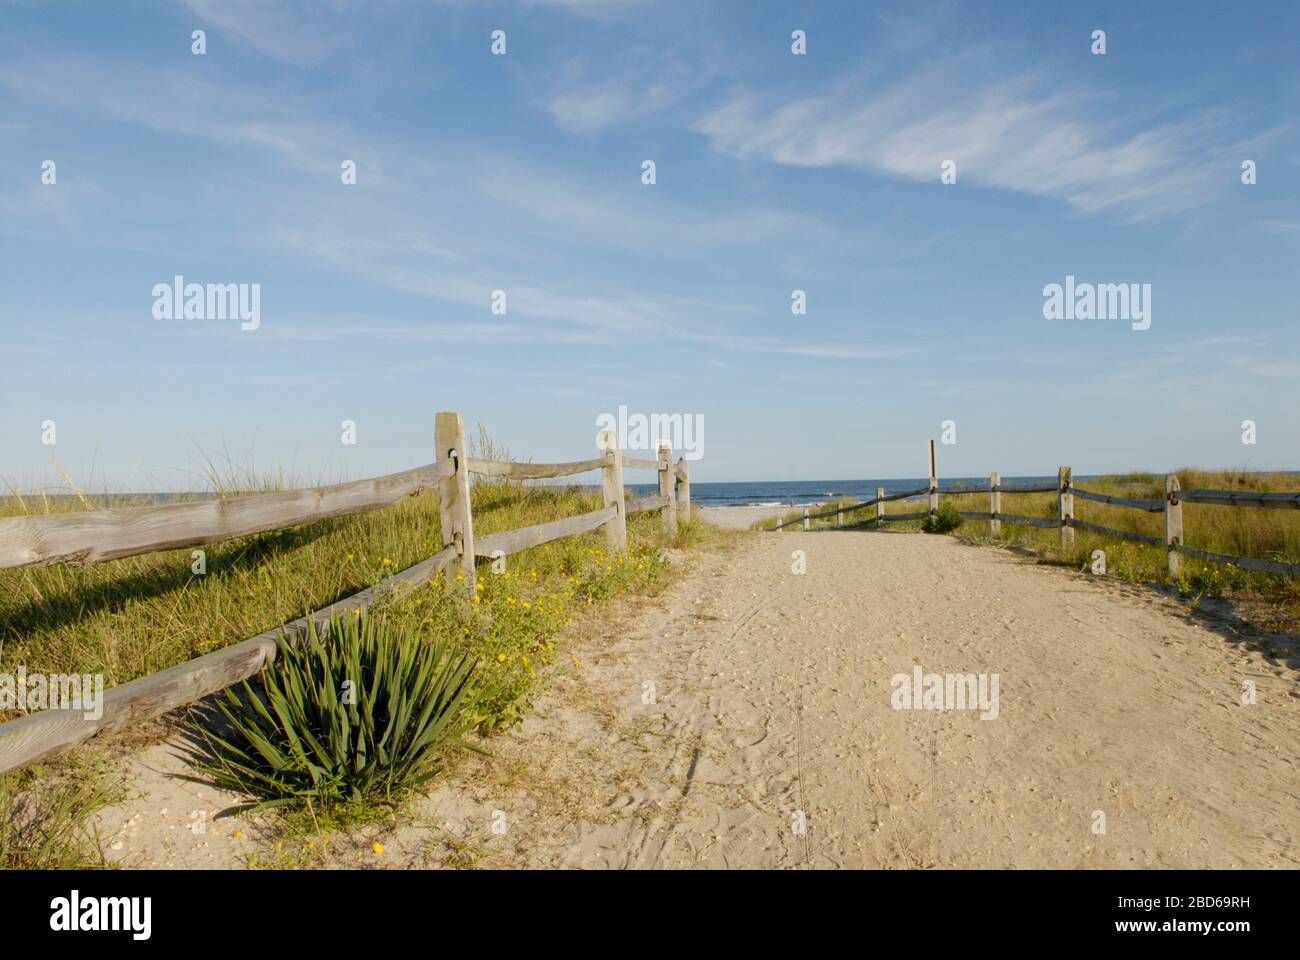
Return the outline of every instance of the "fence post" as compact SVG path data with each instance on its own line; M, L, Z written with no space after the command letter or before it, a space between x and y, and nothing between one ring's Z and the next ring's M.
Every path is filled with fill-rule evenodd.
M809 508L805 507L803 511L803 518L802 529L805 531L809 531L810 527Z
M602 470L602 489L605 506L617 505L617 515L606 524L606 530L608 546L612 554L627 553L626 513L621 450L618 443L618 434L614 431L603 431L598 438L598 449L606 455L608 463Z
M678 494L678 498L682 519L689 521L691 510L691 498L689 472L689 462L684 455L678 459L677 467L680 471Z
M937 514L939 502L934 440L929 440L929 513L932 518Z
M677 520L675 490L675 476L672 471L671 456L671 447L668 441L660 440L657 449L659 494L668 497L668 503L663 509L664 528L668 535L675 537L677 533Z
M1001 503L1000 478L999 472L993 471L990 476L990 534L994 536L1000 536L1001 528L1001 520L999 519Z
M883 528L885 512L884 502L885 490L884 486L878 486L876 492L876 526L878 529Z
M460 555L459 563L467 583L467 592L472 597L475 591L474 547L469 486L468 453L461 414L453 412L438 412L435 419L436 460L439 465L447 464L453 468L452 475L439 479L439 514L443 547L455 544Z
M1058 472L1058 501L1060 525L1060 546L1063 553L1073 548L1074 544L1074 528L1068 525L1068 521L1073 519L1073 496L1070 490L1072 475L1071 466L1062 466Z
M1181 488L1177 475L1171 473L1166 475L1165 494L1165 539L1169 574L1175 576L1181 573L1183 556L1175 548L1183 543L1183 530L1182 507L1177 495Z
M842 504L841 508L837 510L837 514L836 527L843 527L843 515Z

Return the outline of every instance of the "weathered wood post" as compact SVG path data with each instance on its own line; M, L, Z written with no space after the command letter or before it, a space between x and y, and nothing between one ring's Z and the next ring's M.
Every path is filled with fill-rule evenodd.
M937 515L939 499L934 440L929 440L929 513L931 517Z
M677 533L677 520L675 490L675 475L672 470L671 455L671 447L669 441L660 440L657 449L659 494L668 498L668 504L662 509L665 532L670 536L675 537Z
M475 591L474 547L469 487L468 451L461 414L453 412L438 412L435 421L435 437L437 449L437 463L451 468L450 475L441 477L438 484L440 525L443 546L455 545L460 556L459 563L467 584L466 590L471 597Z
M805 532L810 530L810 525L809 508L805 507L803 511L803 519L802 528Z
M1072 473L1070 466L1062 466L1058 472L1058 502L1060 526L1060 547L1063 553L1073 549L1074 543L1074 528L1068 524L1073 518L1073 496L1070 490Z
M677 462L678 479L679 483L677 493L682 519L689 521L691 510L691 497L689 471L689 463L683 454Z
M876 492L876 526L878 529L883 528L885 512L884 498L886 489L882 486L878 486Z
M836 527L843 527L843 515L842 504L839 504L837 510Z
M1001 511L1000 473L994 470L990 476L990 534L994 536L1000 536L1001 528L1001 522L999 518Z
M1177 576L1182 572L1182 555L1175 549L1183 543L1183 529L1182 506L1177 495L1181 488L1177 474L1166 474L1164 515L1165 521L1165 540L1169 575Z
M607 465L602 468L602 490L605 507L615 505L618 509L617 515L605 525L609 550L615 555L627 552L626 505L624 490L622 456L618 441L618 434L614 431L603 431L598 438L598 448L606 457Z

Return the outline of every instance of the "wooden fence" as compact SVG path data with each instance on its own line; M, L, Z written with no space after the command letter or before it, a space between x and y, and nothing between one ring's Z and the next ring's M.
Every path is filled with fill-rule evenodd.
M659 509L667 533L676 534L679 513L690 518L689 464L683 457L673 464L669 447L661 444L656 460L624 457L612 430L599 434L597 458L567 463L539 464L468 458L462 416L457 413L437 413L435 422L436 462L400 474L312 489L182 504L0 518L0 569L61 564L80 565L199 545L385 508L428 489L438 489L442 550L371 587L292 622L154 674L116 685L105 692L99 718L87 718L81 709L44 710L0 724L0 773L61 753L95 735L159 715L252 676L275 657L281 635L296 641L307 634L309 619L326 631L330 617L367 607L382 594L423 584L448 567L459 566L465 573L465 590L474 594L476 559L509 555L544 543L604 527L612 552L627 551L626 516ZM600 469L604 508L585 514L475 538L470 503L470 474L525 480L563 477ZM658 495L626 500L623 469L654 470L658 475Z
M1193 489L1182 490L1176 474L1166 474L1164 498L1157 500L1142 500L1106 495L1075 486L1069 465L1059 468L1057 484L1004 486L997 471L991 474L988 486L940 488L935 468L934 443L930 442L930 478L927 486L886 496L883 487L877 488L877 497L813 514L806 507L802 517L776 525L771 532L796 524L809 531L812 520L836 516L838 525L843 525L843 515L874 506L876 527L892 521L923 520L937 513L940 495L964 495L985 493L989 494L989 512L958 511L964 519L987 520L994 535L1000 534L1002 522L1059 530L1062 550L1073 547L1075 529L1165 548L1169 573L1176 575L1180 572L1184 555L1212 563L1233 565L1245 570L1300 577L1300 564L1221 554L1190 547L1184 543L1182 504L1186 502L1271 509L1300 510L1300 492L1263 493ZM1164 536L1145 535L1079 520L1074 514L1075 498L1164 516ZM1002 513L1001 495L1056 492L1059 516L1052 518ZM884 503L928 494L928 508L924 511L885 515Z

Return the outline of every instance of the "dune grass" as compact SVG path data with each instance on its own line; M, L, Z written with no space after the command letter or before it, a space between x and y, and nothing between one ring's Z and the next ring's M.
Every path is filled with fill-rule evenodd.
M190 549L126 558L82 568L62 566L0 570L0 670L11 671L20 663L30 672L104 674L105 688L146 675L263 632L364 589L441 549L437 495L428 491L386 509L206 546L206 575L193 574ZM689 547L708 535L700 522L680 522L678 536L668 539L657 512L628 518L629 553L610 556L603 529L549 543L508 557L500 573L486 557L480 561L472 591L457 570L447 571L425 586L381 598L374 608L400 627L449 642L478 661L474 689L464 702L469 719L481 735L509 729L527 712L547 667L562 659L559 637L578 614L625 594L654 594L671 580L673 568L663 549ZM482 479L470 488L475 532L480 535L532 525L599 509L603 504L599 489ZM37 780L27 771L0 777L0 819L20 808L35 811L33 785L60 782L81 761L73 756L50 762ZM48 832L67 835L105 794L100 790L81 798L58 790L39 794L48 812L32 822L68 820ZM85 508L79 498L14 498L0 498L0 515ZM65 864L50 846L17 866ZM80 863L93 865L97 858L76 844Z
M38 765L0 778L0 869L85 869L105 866L101 842L88 825L90 815L104 805L123 799L125 792L120 783L111 776L103 755L84 753L48 764Z
M387 509L206 546L206 576L193 574L190 549L132 557L81 568L61 566L0 571L0 642L4 664L24 663L29 671L103 673L107 687L131 680L254 635L357 592L436 552L441 546L436 494L426 492ZM655 555L663 540L655 516L631 517L632 563L612 572L603 553L604 531L563 540L508 558L510 576L521 566L537 575L536 583L563 584L577 603L654 583L661 565ZM475 530L480 535L600 509L600 492L584 487L529 486L496 482L475 484L472 495ZM0 513L13 512L13 505L0 501ZM494 587L484 598L491 602L498 592Z
M1169 576L1164 547L1149 546L1077 529L1073 548L1062 552L1058 531L1003 522L1001 536L991 535L988 521L967 519L952 535L969 543L1010 545L1029 550L1045 561L1088 570L1094 550L1104 550L1107 573L1129 581L1171 583L1187 596L1231 596L1252 601L1251 620L1268 630L1293 631L1300 627L1300 578L1254 572L1184 556L1182 573L1176 578ZM1186 545L1219 553L1300 564L1300 512L1184 502L1183 521ZM1298 478L1289 474L1187 468L1176 471L1182 488L1264 492L1297 490ZM1124 531L1163 537L1163 516L1074 498L1075 518ZM1164 475L1132 473L1075 481L1075 486L1099 493L1136 499L1163 500ZM1055 519L1059 516L1056 493L1020 494L1002 493L1002 513ZM988 512L988 493L942 495L941 500L952 502L962 512ZM845 515L847 526L874 527L875 506ZM886 515L925 510L925 498L915 501L893 501L886 504ZM885 529L920 531L920 521L890 522ZM815 529L834 528L834 516L812 522ZM811 510L819 513L854 501L843 499ZM802 507L784 514L781 522L802 518Z

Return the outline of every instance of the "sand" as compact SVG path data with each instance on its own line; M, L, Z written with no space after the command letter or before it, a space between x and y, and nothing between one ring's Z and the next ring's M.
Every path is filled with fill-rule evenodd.
M796 508L788 506L773 507L761 506L737 506L733 507L696 507L697 512L712 524L729 529L748 529L758 520L771 520L774 524L781 516Z
M727 555L705 554L675 588L572 646L577 659L555 674L521 731L492 742L493 757L468 762L415 805L407 822L331 839L330 864L374 866L687 867L1271 867L1300 865L1297 659L1294 645L1276 656L1248 650L1241 625L1191 616L1187 605L1150 589L1037 564L1006 552L919 533L792 531L748 537ZM210 789L168 779L184 769L162 744L136 759L140 798L103 812L107 833L134 817L111 856L125 864L173 866L240 865L259 828L255 822L223 821L199 836L188 829L189 807L212 809L229 801ZM998 718L982 720L974 710L902 710L891 707L892 676L923 672L999 675ZM795 550L805 552L806 574L791 573ZM1242 704L1243 681L1254 683L1256 703Z

